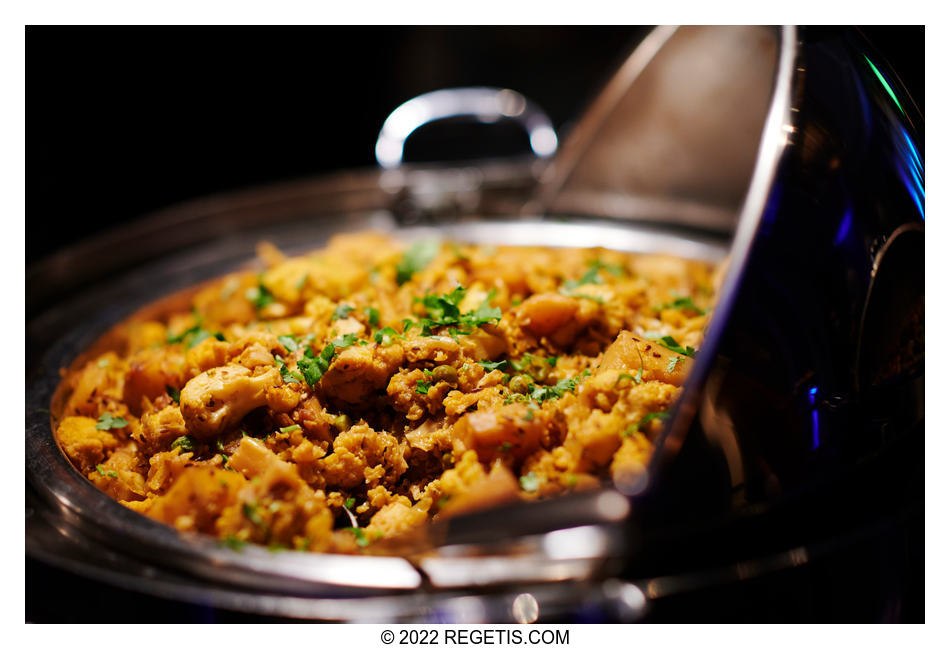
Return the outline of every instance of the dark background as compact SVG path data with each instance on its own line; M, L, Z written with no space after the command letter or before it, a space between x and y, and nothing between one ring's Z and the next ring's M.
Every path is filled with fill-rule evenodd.
M443 87L482 85L515 88L545 108L561 136L649 28L632 26L588 27L26 27L26 264L97 231L186 199L245 186L375 164L373 149L382 120L400 103L418 94ZM923 110L923 27L868 27L861 29L893 66ZM477 154L517 152L523 143L499 136L470 138L443 149L407 146L407 157L424 148L426 159L440 159L460 150Z

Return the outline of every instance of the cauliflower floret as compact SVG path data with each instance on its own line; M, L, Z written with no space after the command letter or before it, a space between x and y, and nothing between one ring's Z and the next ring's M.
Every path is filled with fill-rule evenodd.
M387 347L377 345L355 346L342 350L322 378L321 385L327 394L348 403L359 403L372 392L386 387L391 377L398 369L403 360L403 349L398 343Z
M229 427L237 424L246 414L259 407L266 405L266 388L280 385L281 379L278 371L275 367L255 376L244 366L228 365L224 367L211 369L191 379L181 391L181 411L189 432L196 437L204 439L215 436Z
M110 432L96 429L97 421L93 418L78 416L69 416L62 420L57 430L57 438L68 457L85 473L104 460L107 452L118 447L118 440Z

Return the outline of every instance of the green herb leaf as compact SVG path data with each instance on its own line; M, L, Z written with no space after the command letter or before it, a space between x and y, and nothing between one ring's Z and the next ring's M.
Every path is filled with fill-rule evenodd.
M166 385L166 392L168 396L172 399L174 403L179 404L180 402L180 391L172 386Z
M347 498L344 504L347 509L351 509L355 506L355 502L356 502L354 497L349 497L351 498Z
M240 540L236 537L232 535L228 535L222 540L221 544L230 549L235 551L239 551L244 548L248 542Z
M531 398L540 402L561 397L568 392L573 392L580 381L580 376L568 379L561 379L553 386L535 386L533 390L530 394Z
M428 393L428 389L431 388L433 383L421 380L416 380L416 387L415 391L420 394L426 395Z
M245 293L245 297L251 302L258 311L275 302L274 296L270 291L259 279L257 286L249 288Z
M105 476L106 474L105 470L103 469L101 464L97 464L95 468L100 475Z
M207 339L213 337L221 341L226 340L221 332L213 333L203 328L198 324L174 336L170 335L166 339L168 344L183 342L188 350Z
M330 341L329 344L338 349L345 348L351 346L357 342L358 338L357 334L353 333L349 333Z
M118 474L114 471L110 471L112 470L106 472L106 476L112 478L118 478Z
M355 537L357 545L360 547L365 547L369 544L369 540L366 536L363 529L356 527L346 527L342 529L352 532Z
M335 321L339 319L344 319L348 317L350 313L354 310L354 307L349 305L350 304L342 303L337 306L331 317L331 321Z
M125 428L128 424L127 420L122 417L114 417L112 414L107 412L102 414L99 418L95 428L98 430L105 430Z
M262 528L265 525L263 520L258 513L258 507L257 503L244 503L242 506L242 511L244 516L255 525Z
M376 343L386 346L392 345L393 341L402 337L398 332L391 327L388 326L375 332L373 337Z
M603 262L598 259L596 259L588 262L588 266L593 270L604 270L616 277L624 276L626 274L626 270L622 265L610 264Z
M650 413L641 418L638 422L632 425L623 431L622 435L627 436L631 435L639 431L641 427L655 419L665 420L669 418L670 414L669 412L661 412L657 413Z
M308 346L305 351L303 357L298 360L297 365L303 375L304 379L310 387L314 386L328 369L337 348L334 340L322 349L319 357L315 357L311 348Z
M379 310L373 307L364 307L363 311L367 316L368 322L371 327L376 327L379 323L380 315Z
M690 346L684 347L678 344L678 342L671 336L666 335L657 340L658 344L677 353L684 355L691 358L695 356L695 349Z
M173 441L170 448L173 449L177 447L181 447L184 451L194 451L194 442L192 438L188 435L184 435L177 438Z
M666 369L667 373L672 373L675 369L677 364L685 360L682 356L673 356L670 360L668 365Z
M436 256L441 248L441 244L439 240L423 240L412 243L408 248L399 262L396 267L396 280L399 285L406 283L411 279L412 275L426 268L429 264Z
M298 341L292 336L286 335L282 335L277 337L278 342L286 349L288 353L292 353L296 352L299 347Z
M493 362L488 360L484 360L478 361L478 364L488 372L498 369L503 369L508 365L508 361L504 359L500 360L501 361Z
M532 472L531 472L519 478L520 485L523 490L529 492L536 492L540 485L540 479Z
M670 302L653 307L658 311L666 309L677 309L685 311L693 311L700 315L704 315L707 311L697 306L689 296L682 297L676 297Z

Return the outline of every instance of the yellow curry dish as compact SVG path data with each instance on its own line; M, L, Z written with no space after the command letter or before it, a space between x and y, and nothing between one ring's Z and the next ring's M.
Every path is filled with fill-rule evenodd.
M407 243L376 232L338 235L323 250L290 258L268 243L258 247L263 269L237 272L146 309L122 323L67 371L52 405L54 434L69 460L99 489L125 506L181 531L211 535L234 547L246 543L314 552L373 552L431 521L510 501L542 499L611 482L623 487L642 479L657 435L691 368L714 298L715 270L710 264L663 255L622 253L613 250L471 245L431 239Z

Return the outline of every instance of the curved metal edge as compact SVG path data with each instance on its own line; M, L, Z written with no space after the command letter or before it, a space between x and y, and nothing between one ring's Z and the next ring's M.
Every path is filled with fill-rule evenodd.
M779 27L780 46L772 97L763 130L753 175L739 214L738 223L730 250L730 260L702 348L717 349L724 335L743 281L752 247L760 226L781 160L789 144L784 127L792 122L791 99L799 46L796 26ZM698 412L702 388L716 360L715 356L700 349L681 396L674 406L670 420L658 441L655 453L651 459L649 474L653 480L659 478L681 447L688 431Z
M540 107L520 93L510 89L483 87L466 87L439 90L419 95L401 104L386 118L376 141L375 154L378 164L386 170L402 166L405 143L412 133L425 124L455 117L473 118L483 122L492 122L503 118L513 120L524 128L528 135L532 151L540 158L550 157L557 149L558 140L550 119Z
M558 155L542 174L537 192L523 207L522 213L545 213L599 133L608 115L612 113L627 91L664 45L677 32L678 26L660 26L655 28L640 42L587 111L579 124L575 127Z

